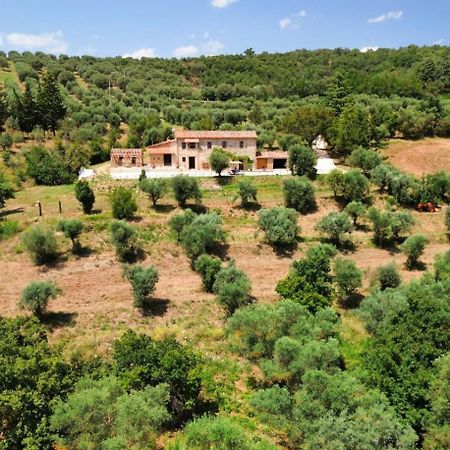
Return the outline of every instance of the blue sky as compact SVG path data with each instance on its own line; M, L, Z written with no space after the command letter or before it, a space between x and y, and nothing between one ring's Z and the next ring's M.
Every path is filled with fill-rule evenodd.
M450 0L230 0L0 0L0 10L3 19L0 26L0 49L4 51L15 50L102 56L126 55L136 57L144 56L177 57L241 52L250 46L257 51L281 52L302 48L310 49L343 47L363 49L369 47L397 47L409 45L450 45Z

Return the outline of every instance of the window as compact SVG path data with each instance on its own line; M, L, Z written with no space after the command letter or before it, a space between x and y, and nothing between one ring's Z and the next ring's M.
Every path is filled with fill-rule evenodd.
M239 146L241 147L239 148L244 148L244 141L240 141Z
M186 157L182 157L182 162L186 162Z
M227 148L227 141L222 141L222 148Z
M207 148L210 149L212 148L212 143L213 142L209 141L207 143Z
M182 149L186 149L186 142L182 142Z
M189 148L191 149L195 149L196 147L196 143L189 143Z

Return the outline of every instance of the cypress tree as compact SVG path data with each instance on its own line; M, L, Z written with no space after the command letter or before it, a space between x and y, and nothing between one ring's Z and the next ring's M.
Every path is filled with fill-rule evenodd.
M26 83L25 91L23 95L17 98L17 117L21 131L28 133L33 130L37 123L37 107L32 93L30 84Z
M44 76L38 92L37 101L37 108L39 112L40 124L45 131L50 130L54 135L57 128L58 122L64 118L66 114L66 108L54 74L48 73L44 75Z

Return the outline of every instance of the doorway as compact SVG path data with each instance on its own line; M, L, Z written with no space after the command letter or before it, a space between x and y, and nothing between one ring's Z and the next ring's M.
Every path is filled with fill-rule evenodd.
M195 169L196 167L195 157L189 157L189 169Z
M164 153L163 158L164 163L163 161L164 166L171 166L172 164L172 155L170 154L165 154Z

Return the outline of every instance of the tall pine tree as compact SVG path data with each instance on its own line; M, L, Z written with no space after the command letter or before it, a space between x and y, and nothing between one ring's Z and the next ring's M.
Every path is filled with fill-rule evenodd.
M8 107L6 100L6 95L4 90L3 89L2 85L0 85L0 131L2 130L7 118L9 114Z
M21 97L15 93L16 97L15 115L18 121L19 125L21 131L28 133L32 131L37 124L37 120L38 116L37 106L33 96L30 84L26 82L25 92Z
M39 112L39 118L41 126L45 131L50 130L54 135L57 128L58 122L64 118L66 114L66 108L55 77L52 73L46 73L43 78L39 90L37 98L37 108Z

